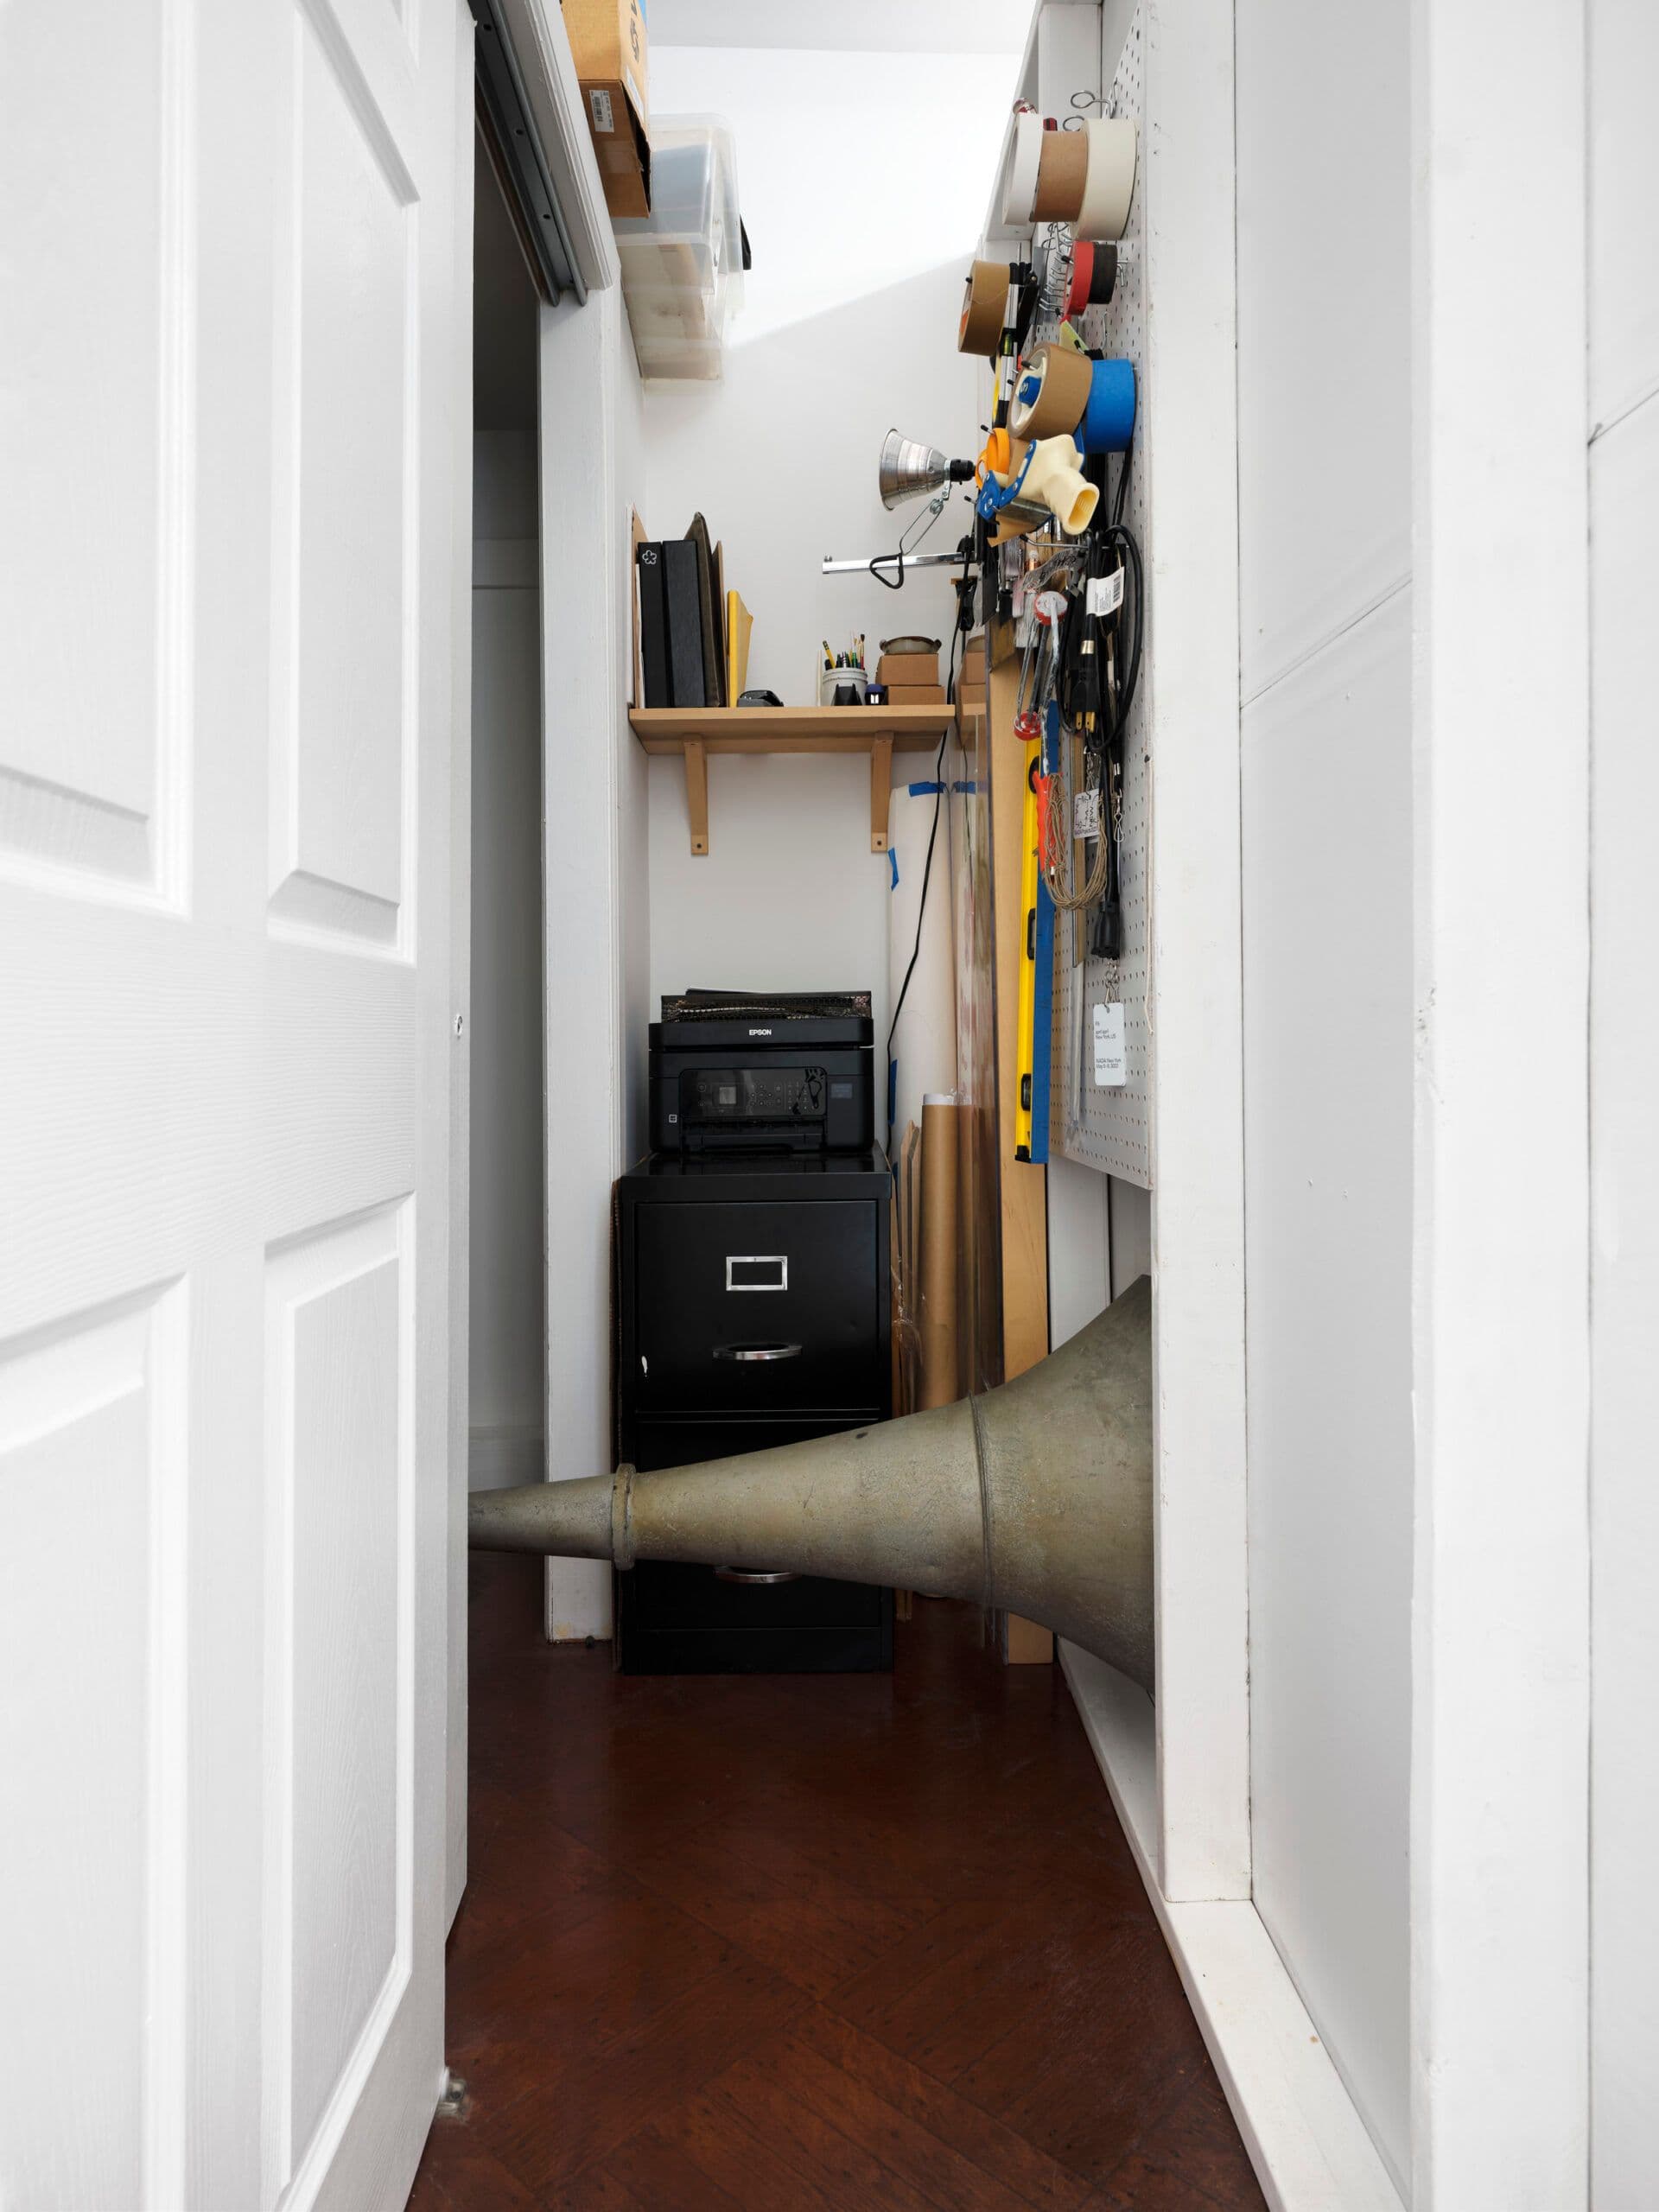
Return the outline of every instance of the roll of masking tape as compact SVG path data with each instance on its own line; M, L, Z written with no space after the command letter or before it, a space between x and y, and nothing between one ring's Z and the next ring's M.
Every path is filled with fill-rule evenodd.
M1036 219L1072 223L1078 219L1085 194L1089 166L1089 143L1084 130L1044 130L1039 153L1037 187L1032 212Z
M1081 135L1086 142L1086 180L1075 219L1078 238L1114 242L1122 238L1128 221L1136 175L1137 137L1135 123L1127 118L1094 118L1087 121Z
M1115 289L1118 252L1115 244L1099 244L1079 238L1073 242L1071 280L1065 302L1066 317L1075 321L1088 307L1109 304Z
M1032 219L1044 130L1042 118L1028 110L1015 113L1002 215L1004 223L1018 227L1028 225Z
M1132 363L1122 358L1091 362L1090 389L1075 437L1080 451L1087 455L1126 452L1131 442L1135 425L1136 401L1135 379Z
M1009 286L1008 264L976 259L967 278L958 332L958 352L988 359L996 353L1004 324Z
M1009 429L1017 438L1039 439L1075 431L1090 399L1092 364L1085 355L1058 345L1042 343L1016 372L1008 418Z

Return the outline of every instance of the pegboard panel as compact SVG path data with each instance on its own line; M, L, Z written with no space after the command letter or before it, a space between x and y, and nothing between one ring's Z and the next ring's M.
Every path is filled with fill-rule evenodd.
M1151 1188L1149 1127L1153 1062L1151 1022L1149 836L1152 788L1146 741L1152 615L1147 609L1141 676L1125 738L1122 865L1123 954L1115 963L1088 958L1074 965L1071 917L1057 914L1051 1146L1071 1159L1144 1187ZM1116 284L1111 302L1084 313L1082 333L1089 346L1133 362L1137 381L1137 450L1141 447L1146 410L1144 324L1144 181L1147 149L1142 139L1137 181L1127 228L1119 246ZM1128 1079L1121 1087L1096 1087L1093 1074L1092 1007L1114 1001L1124 1004ZM1142 120L1142 6L1136 5L1103 112ZM1136 450L1123 516L1141 547L1146 573L1152 569L1143 452ZM1116 467L1109 478L1109 494L1116 495Z

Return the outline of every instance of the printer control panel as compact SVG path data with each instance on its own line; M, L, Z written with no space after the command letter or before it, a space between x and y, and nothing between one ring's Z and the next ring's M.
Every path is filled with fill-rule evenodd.
M700 1068L682 1077L682 1113L692 1123L735 1123L820 1122L824 1118L828 1089L826 1072L821 1066Z

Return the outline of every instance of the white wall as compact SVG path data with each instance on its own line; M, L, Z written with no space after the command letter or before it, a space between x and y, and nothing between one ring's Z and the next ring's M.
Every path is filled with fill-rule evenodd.
M533 429L481 431L474 438L472 815L470 1329L470 1487L536 1480L542 1471L543 1322L540 599L537 567L537 440ZM533 369L534 318L522 335Z
M1593 0L1591 8L1591 549L1593 819L1592 1016L1592 2202L1599 2212L1642 2212L1659 2194L1659 1892L1652 1876L1653 1839L1659 1824L1659 1484L1653 1478L1659 1431L1659 1003L1652 985L1652 950L1659 940L1659 885L1651 855L1659 799L1649 639L1659 575L1659 156L1649 109L1659 72L1659 18L1638 0Z
M1408 1801L1413 1434L1411 1433L1412 951L1408 71L1405 11L1290 0L1237 12L1240 601L1248 1304L1251 1806L1254 1901L1395 2179L1408 2171Z
M924 571L893 594L862 578L821 576L820 559L889 550L914 508L887 515L875 494L880 437L892 425L965 455L978 450L974 367L954 349L962 289L1014 73L1007 55L676 47L652 41L652 114L718 112L734 126L742 205L755 256L742 313L731 325L723 384L647 386L644 414L651 531L679 535L699 509L725 548L726 575L755 616L749 679L795 704L813 698L820 642L918 629L946 638L954 603L941 572ZM871 988L886 1034L887 861L869 850L868 762L781 758L709 763L710 855L690 860L682 771L677 759L651 763L652 995L691 986ZM948 549L965 526L965 505L936 524L928 546ZM925 772L914 755L894 764L899 779Z
M542 570L548 623L543 698L548 802L544 815L548 1466L551 1479L593 1474L611 1468L611 1190L614 1177L644 1151L645 986L652 894L645 864L644 760L626 718L632 645L631 507L644 508L639 382L618 287L540 314L540 388L543 445L569 451L569 393L590 394L594 404L576 466L548 468L543 481ZM555 1639L610 1634L611 1568L602 1561L548 1560L545 1577L547 1633Z

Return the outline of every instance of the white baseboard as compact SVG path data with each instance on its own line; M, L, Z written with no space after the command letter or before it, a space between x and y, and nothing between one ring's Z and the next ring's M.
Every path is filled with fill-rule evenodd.
M544 1470L544 1438L541 1427L501 1426L470 1428L468 1440L468 1488L477 1490L502 1488L543 1479Z
M1062 1642L1060 1663L1264 2194L1274 2212L1402 2212L1401 2197L1258 1913L1249 1900L1170 1904L1158 1881L1155 1726L1153 1706L1143 1692L1104 1662Z

